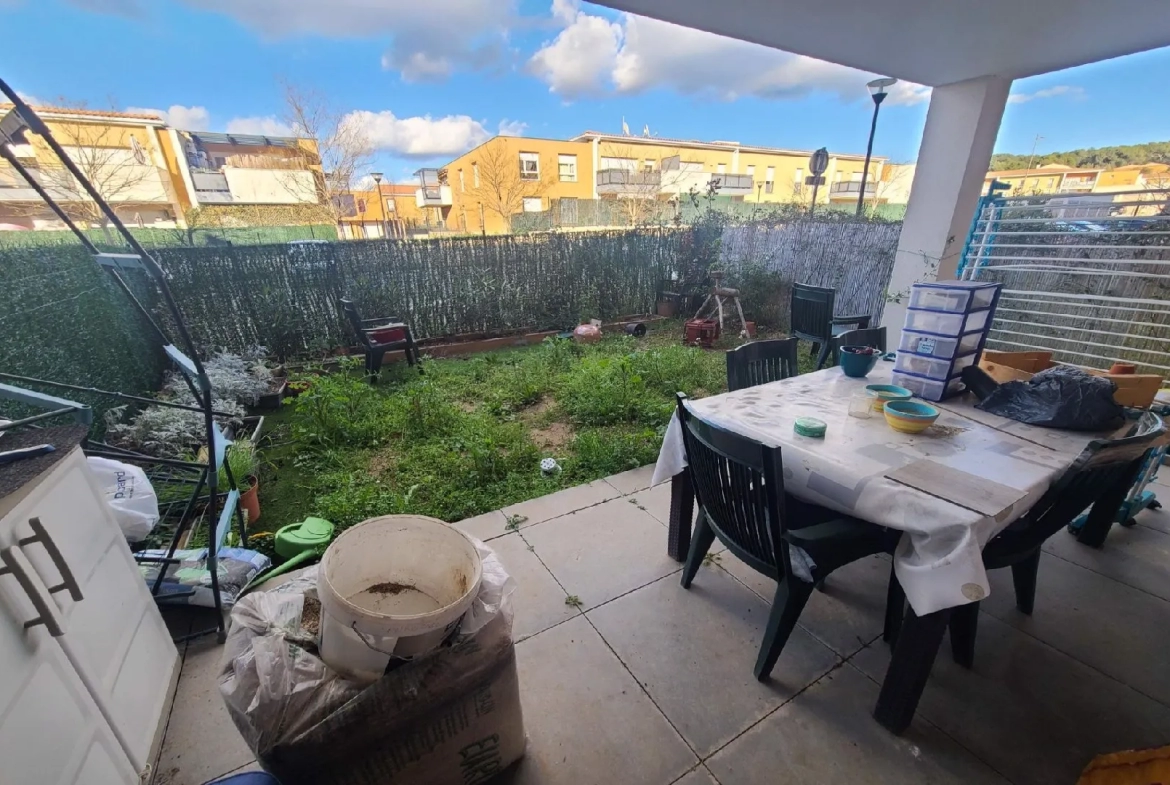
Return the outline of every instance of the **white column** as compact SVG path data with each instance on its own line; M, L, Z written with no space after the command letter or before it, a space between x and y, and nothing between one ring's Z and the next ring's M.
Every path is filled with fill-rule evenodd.
M882 321L890 330L889 342L896 348L904 319L909 287L917 281L954 280L959 259L983 186L1011 84L1009 79L988 76L934 88L931 99L906 214L901 231Z

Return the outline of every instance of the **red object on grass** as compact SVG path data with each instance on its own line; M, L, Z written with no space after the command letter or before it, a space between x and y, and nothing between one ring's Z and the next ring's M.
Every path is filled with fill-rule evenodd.
M684 324L684 345L698 345L704 348L712 348L714 341L718 339L720 332L718 321L711 319L691 319Z
M407 337L406 328L404 325L387 325L385 326L370 328L366 331L372 340L380 344L390 343L400 341L405 341Z

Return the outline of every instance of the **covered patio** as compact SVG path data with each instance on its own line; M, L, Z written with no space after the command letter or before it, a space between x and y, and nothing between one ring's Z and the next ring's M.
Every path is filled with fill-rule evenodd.
M944 641L914 722L901 737L888 733L871 715L891 654L881 636L889 560L875 555L831 575L824 592L814 593L769 682L756 682L751 671L775 585L721 549L703 565L689 592L679 586L681 565L666 556L669 483L649 488L652 465L461 522L458 527L489 542L518 582L514 627L528 748L525 758L501 782L579 785L613 782L696 785L790 782L853 783L1072 783L1094 754L1166 743L1170 736L1170 679L1160 664L1170 641L1170 513L1146 511L1134 528L1114 527L1104 550L1088 549L1063 531L1045 545L1034 616L1015 610L1009 571L993 571L991 596L983 602L975 666L971 671L954 664ZM256 767L222 704L216 681L223 649L207 638L188 644L154 782L158 785L197 785L229 772ZM506 530L511 515L527 516L517 531ZM1170 499L1170 487L1156 487L1159 495Z

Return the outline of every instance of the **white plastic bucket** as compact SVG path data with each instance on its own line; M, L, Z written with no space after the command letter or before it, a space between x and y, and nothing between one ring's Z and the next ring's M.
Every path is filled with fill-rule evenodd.
M381 677L391 657L411 657L436 648L465 613L479 591L482 578L482 563L473 542L458 529L437 519L420 516L400 515L372 518L345 531L326 549L318 573L318 593L321 604L320 655L331 668L351 679L369 683Z

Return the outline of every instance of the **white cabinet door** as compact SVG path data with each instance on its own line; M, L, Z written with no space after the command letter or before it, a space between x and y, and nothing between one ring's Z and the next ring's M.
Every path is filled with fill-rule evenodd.
M39 615L14 577L10 574L0 576L0 782L45 785L132 785L140 781L135 767L131 764L61 647L42 625L25 630L23 623ZM32 576L36 591L48 591Z
M169 695L169 686L178 661L178 654L121 533L78 449L52 469L52 475L7 515L0 531L0 547L34 535L28 519L37 518L59 550L63 564L56 564L49 550L37 542L20 547L43 583L54 587L70 573L77 582L82 598L75 601L66 590L51 595L63 618L65 633L59 643L93 689L128 748L133 765L144 769Z

